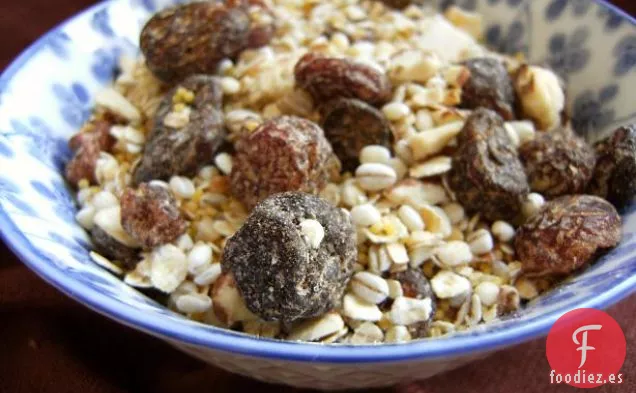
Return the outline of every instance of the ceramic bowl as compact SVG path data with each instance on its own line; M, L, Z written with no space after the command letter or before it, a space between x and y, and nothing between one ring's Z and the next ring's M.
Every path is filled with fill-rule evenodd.
M261 339L196 323L172 312L128 286L92 262L88 256L89 240L74 218L76 207L60 173L69 154L66 142L89 115L93 93L112 79L117 57L123 53L135 54L141 25L153 11L166 5L167 1L149 0L114 0L98 4L64 22L25 50L3 74L0 80L0 224L4 241L37 274L66 294L103 315L164 340L178 348L216 366L266 381L323 389L375 387L426 378L499 350L544 335L559 316L571 309L585 307L605 308L636 289L636 207L624 211L624 239L621 245L591 267L525 308L517 317L444 338L399 345L352 346L328 346ZM593 141L620 125L636 120L633 95L636 90L636 20L600 0L465 0L455 2L463 7L480 12L485 18L487 43L506 52L524 52L532 62L545 63L557 70L567 83L569 102L576 129ZM439 1L441 8L453 2Z

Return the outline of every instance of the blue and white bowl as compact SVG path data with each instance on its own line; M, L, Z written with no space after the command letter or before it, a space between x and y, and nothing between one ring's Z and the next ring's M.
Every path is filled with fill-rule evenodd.
M3 239L27 265L47 281L68 295L107 317L165 340L184 351L219 367L267 381L314 388L358 388L386 385L429 377L495 351L544 335L556 319L569 310L582 307L604 308L625 297L636 288L636 205L624 213L624 239L620 246L593 266L524 309L517 318L490 324L445 338L398 345L364 346L327 346L262 339L196 323L166 309L123 283L90 260L88 238L74 219L75 208L71 193L65 186L61 171L69 153L66 142L88 116L94 92L111 80L117 57L123 53L135 54L139 28L152 12L165 5L166 0L113 0L96 5L67 21L41 38L17 58L0 78L0 222ZM571 108L576 128L591 140L596 140L620 125L636 120L633 93L636 89L636 21L617 9L601 1L583 0L440 0L440 7L453 3L479 12L486 17L488 44L503 51L523 51L532 62L548 64L559 72L567 82Z

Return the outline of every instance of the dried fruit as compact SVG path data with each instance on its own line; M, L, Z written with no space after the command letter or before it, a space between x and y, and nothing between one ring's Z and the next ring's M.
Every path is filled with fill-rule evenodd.
M145 248L152 248L158 245L171 242L186 231L186 222L181 216L175 199L168 189L161 186L142 183L136 189L130 188L125 189L120 199L121 207L121 222L125 231Z
M453 166L449 179L449 183L462 205L469 210L479 212L487 219L492 221L513 219L520 211L520 199L529 192L529 188L526 176L516 151L505 129L503 119L496 113L487 109L479 108L467 120L463 129L458 138L458 148L453 157Z
M359 154L364 147L370 145L379 145L391 149L393 142L393 135L390 124L381 111L357 99L337 99L327 105L323 111L322 124L325 135L331 144L334 152L341 161L344 170L353 171L359 164Z
M223 115L219 108L222 102L222 90L218 78L202 75L193 75L167 93L157 111L152 129L145 146L142 159L134 173L133 182L137 184L155 179L167 179L174 175L193 175L202 167L212 162L216 152L224 140L225 134ZM175 124L166 121L170 116L174 117L185 112L186 116L183 124Z
M511 79L504 65L500 60L491 58L477 58L466 61L464 64L470 72L470 77L467 82L463 85L461 107L470 109L485 108L490 109L496 112L506 120L513 120L515 117L515 93Z
M246 135L237 142L231 177L231 189L234 196L250 207L271 194L287 191L301 191L311 193L316 193L327 184L330 178L339 172L340 165L320 127L311 121L293 116L282 116L267 121L250 134Z
M194 74L213 74L219 61L227 57L231 58L247 47L250 33L250 17L242 7L231 7L215 2L195 2L169 8L154 15L143 28L140 38L140 46L150 70L160 79L166 82L177 81Z
M288 192L269 197L256 206L245 223L237 233L226 242L222 263L224 271L231 271L248 308L265 320L289 322L319 316L338 306L350 277L357 254L355 230L347 214L316 196L297 192ZM299 223L308 219L317 221L324 230L324 236L317 248L311 238L304 233Z
M390 7L398 9L402 9L412 4L416 5L420 5L425 4L426 0L381 0L383 3Z
M95 170L97 161L101 151L110 151L115 144L115 140L110 134L111 123L103 120L99 120L94 122L90 130L81 132L72 137L69 142L69 146L75 153L73 157L67 164L65 174L67 180L76 187L80 180L84 179L88 180L90 184L96 184L96 179Z
M419 338L426 337L429 328L435 314L435 310L436 298L429 281L424 275L420 269L410 269L400 272L391 274L390 278L398 281L401 285L404 298L423 299L429 298L431 301L431 311L427 320L414 323L407 326L410 334L414 338ZM391 308L395 309L395 303Z
M523 144L519 150L519 155L524 165L530 187L532 191L538 192L547 197L555 197L568 194L580 194L584 191L593 174L596 161L594 150L581 138L577 136L570 130L565 129L558 132L543 133L533 140Z
M387 102L391 96L391 83L385 74L372 67L346 59L330 58L314 53L308 53L301 58L296 65L294 71L297 85L307 90L312 96L316 102L325 102L335 98L356 98L373 105L380 105Z
M118 241L107 233L107 232L97 225L91 230L91 239L96 251L100 254L112 260L119 261L129 268L133 268L140 259L138 255L139 250L125 245Z
M595 145L596 152L598 157L596 168L589 188L591 193L603 197L620 209L631 203L636 193L636 125L629 125L616 130L613 135Z
M535 276L550 275L562 275L570 273L592 261L601 253L617 245L621 238L621 219L616 210L610 203L596 196L584 195L560 197L547 203L541 211L526 222L523 226L518 229L515 240L515 248L524 272Z

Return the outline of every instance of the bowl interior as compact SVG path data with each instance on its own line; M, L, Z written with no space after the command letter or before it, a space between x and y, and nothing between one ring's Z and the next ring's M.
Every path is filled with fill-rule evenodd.
M152 12L174 1L162 0L112 0L97 5L64 23L33 44L5 71L0 80L0 223L4 240L32 269L61 290L97 311L147 332L180 341L248 354L296 360L340 362L356 361L363 362L457 355L470 351L491 349L526 340L544 332L564 312L577 307L604 307L624 297L636 287L636 204L624 212L624 239L620 246L590 268L534 302L515 318L487 325L440 340L426 340L409 344L359 347L331 347L257 339L193 322L162 307L93 263L88 256L89 241L83 230L74 221L75 208L71 192L65 185L61 171L70 154L65 142L81 125L90 113L92 96L112 79L118 56L123 53L135 54L140 27ZM503 51L524 53L532 62L547 64L559 72L567 83L569 103L576 130L591 140L596 140L620 125L636 120L636 110L628 94L636 89L636 27L629 17L603 3L590 0L439 0L440 8L452 3L484 14L488 44Z

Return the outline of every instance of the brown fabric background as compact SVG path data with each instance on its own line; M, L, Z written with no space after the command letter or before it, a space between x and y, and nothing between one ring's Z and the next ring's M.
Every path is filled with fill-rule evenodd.
M0 393L69 392L96 393L151 392L165 393L201 392L302 392L297 389L264 384L208 366L173 349L159 340L117 324L87 309L64 296L27 270L4 245L0 243ZM508 350L462 368L420 383L377 391L403 393L492 393L573 392L575 387L549 385L549 367L545 357L545 341L541 339ZM0 70L4 68L23 48L57 23L92 3L86 0L4 0L0 14ZM597 392L636 393L636 294L608 310L624 329L628 345L626 361L623 368L625 384L598 388ZM632 0L615 0L617 4L636 15L636 2Z

